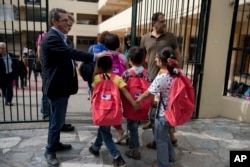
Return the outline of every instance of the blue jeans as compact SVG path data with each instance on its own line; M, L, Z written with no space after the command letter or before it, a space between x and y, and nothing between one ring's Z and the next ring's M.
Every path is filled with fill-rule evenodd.
M128 121L127 124L127 128L130 132L130 148L135 149L135 148L139 148L139 138L138 131L139 121L131 120L126 120Z
M171 126L168 121L166 121L165 117L159 117L155 119L155 139L157 147L157 163L158 167L168 167L170 166L169 161L174 159L176 155L170 139L169 134L168 132Z
M111 127L109 126L101 126L98 128L98 132L97 137L95 141L92 146L92 149L95 151L99 151L102 145L102 142L104 142L108 150L114 159L115 159L120 155L121 155L119 150L117 150L116 146L112 138L112 134L110 132Z
M55 153L59 145L60 137L60 131L63 126L65 122L65 119L68 102L69 96L65 97L61 97L50 99L50 98L48 99L50 103L51 107L51 111L49 127L48 138L46 149L46 152L49 153Z

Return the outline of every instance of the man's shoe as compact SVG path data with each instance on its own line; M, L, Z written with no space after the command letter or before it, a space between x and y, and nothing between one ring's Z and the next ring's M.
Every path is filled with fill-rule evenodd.
M117 157L119 158L113 159L113 163L115 167L125 167L126 166L126 162L124 160L121 155L119 156Z
M46 152L45 151L44 155L47 162L49 166L55 167L59 166L59 162L57 158L56 159L56 154L54 153L49 154Z
M66 124L66 123L63 125L68 126L72 126L72 124Z
M94 155L94 156L99 157L100 154L99 151L96 151L92 149L92 146L89 147L89 152Z
M75 127L70 124L64 124L61 130L63 132L65 132L74 131Z
M65 144L59 143L59 145L57 149L57 151L64 151L69 150L73 147L72 146L71 144Z
M9 102L6 102L5 105L9 106L13 106L13 103Z

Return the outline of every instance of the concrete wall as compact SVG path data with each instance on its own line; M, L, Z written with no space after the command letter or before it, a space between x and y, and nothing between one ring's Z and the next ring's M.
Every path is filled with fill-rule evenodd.
M220 116L247 122L250 122L250 101L245 100L231 97L226 97L222 96L223 87L224 85L226 65L231 27L234 6L229 4L229 0L222 0L218 1L216 0L212 0L208 33L206 53L205 57L204 72L203 82L201 95L200 106L200 118L206 118ZM220 10L223 9L223 12Z

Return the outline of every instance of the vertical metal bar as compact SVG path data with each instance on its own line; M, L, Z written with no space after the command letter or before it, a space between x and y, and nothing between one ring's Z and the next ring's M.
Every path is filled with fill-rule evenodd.
M230 38L229 43L228 53L226 67L225 80L224 85L224 89L223 94L225 97L227 93L227 89L229 78L229 73L231 66L232 52L233 48L234 36L236 28L237 19L237 15L239 6L239 0L235 0L234 7L234 9L232 21Z
M185 25L184 34L182 34L183 32L182 33L183 27L183 16L184 10L183 12L184 8L184 2L182 2L186 0L182 0L181 3L181 7L180 11L181 11L180 17L180 21L179 26L180 24L179 29L179 34L178 36L183 39L182 40L181 42L182 42L181 54L182 53L184 54L181 55L185 55L185 53L182 52L185 50L186 49L184 49L186 45L186 35L185 37L186 29L185 31L186 27ZM183 60L182 63L181 67L183 67L184 62ZM182 56L182 58L184 61L184 56ZM180 45L180 40L179 43Z
M138 23L136 27L140 27L135 29L137 29L136 36L138 36L138 34L141 34L141 30L143 22L142 17L142 2L138 2L137 6L139 6L139 11L137 11L137 16L136 14L137 19L137 23ZM139 45L138 44L137 38L134 38L137 40L133 43L135 43L135 45Z
M143 33L144 35L147 31L148 27L151 27L149 25L149 21L147 20L148 18L148 4L150 4L145 1L147 0L144 0L145 4L144 2L145 9L144 18L144 22Z
M132 0L132 14L131 29L131 46L134 46L135 45L136 35L136 29L137 15L136 17L137 13L138 0Z
M46 13L46 17L47 29L47 33L49 30L50 26L49 13L49 5L48 1L50 0L46 0L46 11L47 9Z
M18 8L19 15L18 13L19 16L18 21L19 25L18 23L19 29L19 35L20 47L21 61L23 61L23 54L22 56L23 51L22 48L23 50L22 45L21 31L21 27L20 12L20 4L19 0L18 0L17 5L18 5L17 9ZM22 89L22 93L23 103L23 110L25 113L25 104L24 93L24 89ZM17 111L17 121L19 121L19 111Z
M173 17L173 22L174 26L173 28L173 32L174 34L178 33L176 32L177 28L177 23L176 25L177 21L176 21L178 17L178 5L179 1L174 1L174 5L175 7Z
M203 72L202 74L203 68L202 64L203 65L205 60L205 56L207 40L201 40L203 39L207 39L209 20L210 14L211 0L200 0L202 1L201 6L200 22L199 26L200 28L202 24L202 28L200 29L199 30L199 35L198 37L199 41L203 41L202 44L200 44L202 47L201 58L200 62L202 63L200 65L196 63L196 66L194 74L194 82L192 83L195 83L194 88L195 88L197 93L196 100L196 108L195 117L198 118L199 112L200 101L201 91L203 79ZM197 88L196 81L198 84L198 91ZM198 76L199 78L199 83L198 80Z

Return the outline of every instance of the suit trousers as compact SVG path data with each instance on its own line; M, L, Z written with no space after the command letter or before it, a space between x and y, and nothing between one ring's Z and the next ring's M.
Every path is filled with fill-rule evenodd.
M67 108L69 96L64 96L66 97L48 98L51 107L51 111L49 127L48 137L46 149L46 152L50 154L51 153L55 153L59 145L60 139L60 131L64 124L65 123L65 119Z
M10 103L12 102L13 94L13 85L14 77L14 73L12 72L13 73L6 74L6 79L2 87L2 92L5 98L5 103Z

